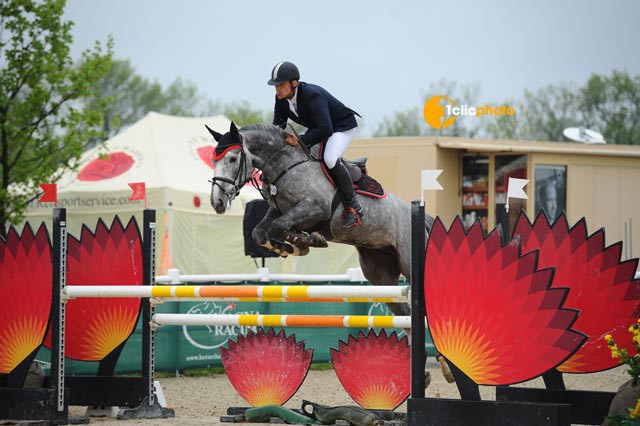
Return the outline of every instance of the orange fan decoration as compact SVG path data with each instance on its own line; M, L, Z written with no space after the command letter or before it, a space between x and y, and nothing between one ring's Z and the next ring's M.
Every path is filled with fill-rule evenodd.
M393 410L405 401L410 392L410 351L406 336L399 340L395 331L388 337L383 329L378 336L372 329L366 336L361 330L357 339L350 335L347 343L340 341L338 350L332 348L330 352L335 371L342 385L349 395L361 406L366 409Z
M508 385L532 379L562 363L577 350L586 337L570 328L579 313L562 307L567 289L550 288L553 269L537 270L535 253L519 256L519 243L515 240L503 247L498 232L493 232L485 238L480 224L476 222L466 235L461 221L457 217L448 233L439 218L435 222L428 242L425 264L425 294L428 325L435 346L445 357L478 385Z
M575 373L588 373L601 371L618 366L618 360L612 358L603 336L610 334L620 346L628 348L630 357L637 352L627 327L637 321L640 311L640 280L634 280L638 259L621 262L621 242L605 247L604 229L600 229L589 237L584 217L570 229L564 212L552 225L543 211L532 224L525 215L521 214L514 229L514 235L521 239L523 252L539 250L539 266L544 267L554 266L556 270L553 281L553 286L570 288L565 303L566 307L580 310L580 314L574 325L575 329L587 335L588 339L577 352L557 368L560 372Z
M8 374L42 344L46 331L50 313L52 290L52 270L51 245L46 227L42 224L35 235L27 223L20 237L14 228L9 229L6 241L0 238L0 326L0 373Z
M287 338L283 329L276 335L271 327L266 334L261 328L256 334L250 329L246 337L239 335L237 341L229 340L228 348L220 347L222 361L227 375L233 386L243 399L255 407L269 405L282 405L288 401L300 387L308 372L313 354L313 349L305 350L304 342L296 342L294 333Z
M140 233L135 219L131 219L125 228L116 216L110 229L100 219L97 224L95 234L83 225L80 241L70 236L68 243L67 276L67 285L143 285L142 247ZM134 330L140 309L140 298L83 298L67 302L66 312L66 334L65 355L70 358L83 361L100 361L126 340ZM50 335L47 335L47 347L50 347Z

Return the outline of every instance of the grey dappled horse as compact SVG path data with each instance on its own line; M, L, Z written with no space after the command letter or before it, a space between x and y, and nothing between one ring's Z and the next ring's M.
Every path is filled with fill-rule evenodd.
M229 132L223 135L206 127L218 143L214 157L214 176L212 180L211 203L217 213L223 214L244 185L251 180L254 168L262 171L263 193L270 207L262 221L254 229L252 236L256 243L284 255L290 254L301 255L307 254L310 247L326 247L326 240L352 245L357 249L362 272L368 281L375 285L397 285L401 273L409 279L411 263L411 215L409 205L399 198L387 192L385 198L374 198L358 194L358 201L364 208L366 215L359 227L342 229L342 214L343 208L340 202L332 212L336 190L327 179L318 162L298 146L289 146L285 141L285 132L280 128L272 125L256 124L238 130L232 122ZM408 304L390 303L389 307L395 315L410 315ZM425 232L431 228L434 219L428 215Z

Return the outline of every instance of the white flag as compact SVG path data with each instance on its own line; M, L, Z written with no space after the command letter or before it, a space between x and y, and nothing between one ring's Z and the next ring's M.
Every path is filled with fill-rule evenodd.
M524 186L528 184L529 180L525 179L513 178L509 178L508 185L507 199L510 198L528 199L527 195L524 190Z
M442 173L443 170L421 170L421 187L422 191L429 190L443 190L443 188L437 180L438 176Z

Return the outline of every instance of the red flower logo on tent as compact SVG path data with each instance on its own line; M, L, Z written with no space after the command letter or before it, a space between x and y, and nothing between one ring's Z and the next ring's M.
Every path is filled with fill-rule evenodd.
M142 249L140 233L135 219L131 219L125 229L117 216L109 229L101 219L97 222L95 234L83 225L80 241L70 235L68 242L67 285L143 285ZM103 359L130 336L137 321L140 305L140 298L81 298L67 302L66 336L65 355L70 358L85 361L98 361ZM47 338L47 346L50 347L50 334Z
M198 147L196 151L199 157L209 168L213 170L214 169L213 162L213 157L214 147L211 145L205 145L207 146Z
M340 341L338 350L331 348L331 359L340 382L351 397L361 406L366 409L393 410L398 406L408 397L410 390L410 351L406 336L399 340L395 331L388 337L383 329L378 336L372 329L366 336L361 330L357 339L350 335L347 343Z
M523 252L539 250L539 267L556 267L552 286L570 288L564 306L579 310L580 314L573 327L589 337L583 346L570 358L558 367L559 371L571 373L587 373L601 371L618 366L617 360L611 357L604 336L610 334L622 347L631 348L636 347L628 330L629 324L635 323L640 313L640 280L634 280L638 259L621 262L621 242L605 248L605 238L603 228L588 236L586 222L584 217L570 229L564 212L551 226L546 214L541 213L532 225L525 215L520 214L513 234L521 239Z
M135 161L131 156L123 152L113 152L108 154L103 158L94 159L81 169L78 175L78 180L83 181L96 181L114 178L123 174L129 170L133 165Z
M27 223L20 237L13 227L9 230L6 241L0 238L0 373L8 374L43 343L50 313L52 290L52 270L51 247L46 227L42 224L35 235Z
M256 333L249 331L246 337L239 335L237 341L229 340L228 348L220 347L222 361L227 375L233 386L243 399L254 407L268 405L282 405L292 397L301 385L305 378L309 369L314 349L305 350L304 342L296 343L294 333L287 338L282 330L276 335L271 327L266 334L262 328Z
M428 242L425 264L425 295L428 326L435 345L442 354L477 384L486 385L507 385L532 379L561 364L579 348L585 337L571 328L579 312L561 307L568 290L551 287L552 269L537 270L535 253L519 256L519 243L515 240L503 247L498 232L493 232L485 238L480 223L476 222L466 235L462 222L457 217L448 233L440 220L436 219Z

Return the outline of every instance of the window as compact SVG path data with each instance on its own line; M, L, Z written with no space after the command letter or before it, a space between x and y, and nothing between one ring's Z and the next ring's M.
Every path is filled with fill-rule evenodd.
M507 188L509 178L527 179L527 155L495 155L495 204L506 204ZM526 199L509 198L509 235L512 235L515 224L520 213L521 209L526 209ZM527 187L525 186L525 192L527 192Z
M474 157L463 157L462 162L462 202L463 222L465 229L469 229L476 221L480 221L485 231L488 231L488 215L489 199L488 186L489 156L476 156Z

